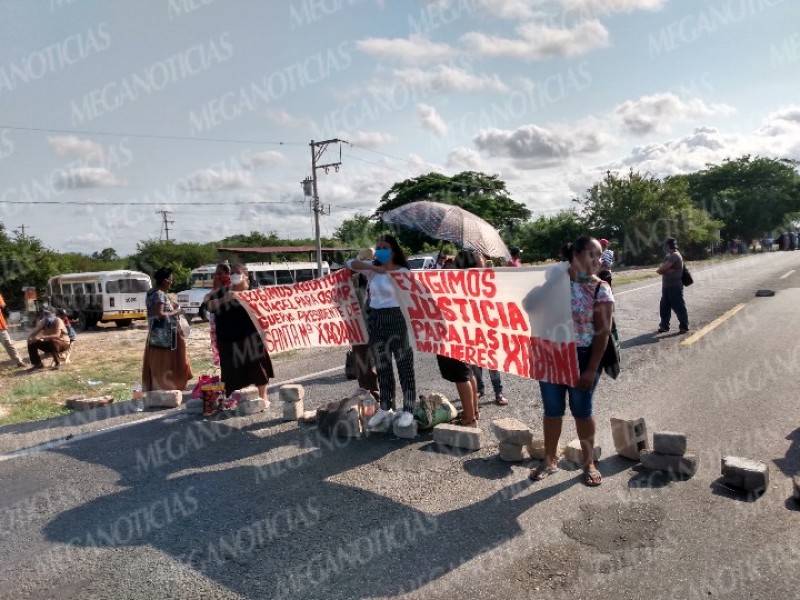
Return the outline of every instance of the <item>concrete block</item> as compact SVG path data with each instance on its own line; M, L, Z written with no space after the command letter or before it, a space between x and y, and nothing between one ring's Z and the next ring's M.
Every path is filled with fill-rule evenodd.
M644 418L612 417L610 420L614 445L618 455L637 461L640 460L640 450L649 449L648 433Z
M494 433L501 443L508 443L523 446L529 444L533 439L533 433L529 427L519 420L511 418L503 418L491 422L491 426Z
M527 445L527 449L529 456L533 459L540 460L544 460L545 456L545 448L543 439L534 439Z
M728 456L721 459L721 473L723 477L723 483L730 486L739 488L748 491L761 491L766 490L769 482L769 470L768 465L762 462L739 457Z
M418 433L418 427L419 423L415 420L407 427L399 427L399 419L394 419L392 423L392 430L394 435L399 438L406 439L413 439L417 437Z
M574 439L565 446L563 450L564 458L568 461L579 466L582 466L584 462L581 443L579 439ZM593 451L593 460L595 461L599 460L601 453L601 448L599 445L595 444Z
M151 391L144 394L144 406L147 408L175 408L181 405L183 400L183 393L179 390L158 390L154 391Z
M202 398L191 398L185 402L185 409L187 413L192 414L203 414L203 409L204 403Z
M316 409L311 411L304 411L303 416L303 422L308 424L312 424L316 422L317 414Z
M501 460L508 462L519 462L525 460L525 447L522 445L506 442L500 442L499 447L499 453Z
M250 415L262 412L267 408L266 401L258 397L254 400L245 400L239 401L236 412L241 415Z
M687 449L687 438L685 434L673 432L655 432L653 438L653 450L660 454L666 454L670 455L681 456L685 454Z
M239 394L238 399L240 402L245 401L252 401L260 399L258 388L254 386L249 386L235 391L234 394Z
M289 401L283 400L283 421L297 421L303 417L304 409L304 404L303 400L295 401Z
M680 475L691 477L696 473L698 464L696 455L689 453L682 456L663 454L658 453L652 450L642 450L640 453L641 464L648 469L671 472Z
M800 476L795 475L792 479L793 485L793 497L796 501L800 502Z
M105 395L100 397L86 398L82 396L77 396L68 398L65 403L68 409L83 411L100 407L105 406L114 402L113 396L109 395Z
M279 392L279 399L283 402L296 402L304 400L305 394L303 386L298 384L285 384L280 387Z
M472 427L466 427L450 424L440 424L433 428L433 440L439 444L470 450L477 450L481 448L482 444L482 430Z

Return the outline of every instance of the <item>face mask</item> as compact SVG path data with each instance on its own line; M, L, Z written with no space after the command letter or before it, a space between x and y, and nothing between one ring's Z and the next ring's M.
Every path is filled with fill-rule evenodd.
M230 283L233 285L237 285L243 282L244 278L242 274L235 273L230 276Z
M382 264L388 263L391 259L391 250L386 248L380 248L375 251L375 259Z

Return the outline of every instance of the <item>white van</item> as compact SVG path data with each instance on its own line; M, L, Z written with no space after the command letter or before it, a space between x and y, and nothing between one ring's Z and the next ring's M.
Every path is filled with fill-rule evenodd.
M408 257L407 260L411 270L415 270L432 269L436 267L436 256L432 255L419 255Z
M318 278L316 262L286 262L284 263L247 263L251 289L267 286L291 284ZM177 297L178 303L183 309L187 320L197 317L203 320L207 320L203 298L211 289L217 264L199 266L191 272L191 288L178 293ZM330 271L329 263L322 261L322 276L328 275Z
M47 285L47 294L50 306L54 308L64 308L71 318L79 318L83 328L93 327L99 322L113 322L119 327L129 326L133 320L146 320L146 293L151 287L151 281L148 275L139 271L115 270L92 272L63 274L50 278Z

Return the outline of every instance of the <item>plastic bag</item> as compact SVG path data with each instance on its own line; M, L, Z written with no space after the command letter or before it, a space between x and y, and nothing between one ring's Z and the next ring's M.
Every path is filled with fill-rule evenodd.
M447 423L453 420L457 417L457 411L453 404L443 395L438 393L434 393L421 398L414 411L414 417L419 423L420 429L429 429L441 423Z
M185 340L189 338L191 332L191 328L186 318L182 315L180 315L178 320L178 324L182 332Z

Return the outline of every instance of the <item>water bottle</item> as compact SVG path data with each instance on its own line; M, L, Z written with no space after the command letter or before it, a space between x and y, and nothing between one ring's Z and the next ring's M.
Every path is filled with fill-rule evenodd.
M370 395L364 398L363 405L363 411L364 417L368 419L374 415L377 409L377 404L373 397Z
M132 399L133 410L136 412L140 412L144 411L143 394L142 387L140 383L135 383L131 385Z

